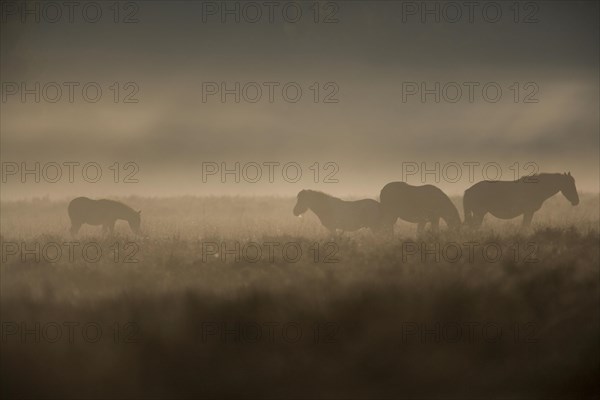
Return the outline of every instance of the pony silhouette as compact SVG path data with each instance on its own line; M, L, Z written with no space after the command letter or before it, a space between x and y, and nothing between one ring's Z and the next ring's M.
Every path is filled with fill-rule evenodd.
M381 213L380 203L371 199L366 199L354 201L345 201L322 192L310 190L301 190L297 196L297 202L293 210L294 216L299 216L310 209L316 214L323 226L334 233L337 229L344 231L354 231L364 227L374 230L379 228Z
M93 200L86 197L79 197L72 200L68 206L68 212L71 222L71 226L70 233L77 234L79 230L84 223L91 225L102 225L103 232L110 231L111 234L114 230L114 226L117 220L127 220L131 229L136 234L141 234L140 228L141 218L141 211L135 211L130 207L118 201L103 199L97 200Z
M427 223L431 223L432 230L437 231L439 227L439 221L441 217L451 229L457 229L462 225L458 211L452 202L446 194L438 188L432 185L413 186L403 182L391 182L384 186L380 194L380 200L383 213L384 224L387 231L392 231L395 223L398 218L409 222L416 223L418 232L422 232Z
M575 206L580 203L574 179L569 172L564 174L556 173L544 173L523 177L515 181L483 181L475 184L465 191L463 199L465 218L465 224L475 227L481 226L484 217L488 212L497 218L508 219L523 215L522 226L527 228L530 224L534 213L540 209L545 200L560 192Z

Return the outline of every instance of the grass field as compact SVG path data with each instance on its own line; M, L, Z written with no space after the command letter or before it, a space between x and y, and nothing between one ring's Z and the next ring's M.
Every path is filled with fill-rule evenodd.
M67 201L37 200L1 203L2 397L43 398L171 398L175 397L356 398L455 398L459 397L546 398L593 397L599 395L600 349L600 275L599 195L584 194L577 208L558 195L548 201L534 217L532 230L520 231L519 220L503 221L488 217L479 231L427 233L417 236L415 225L398 222L394 237L379 237L366 230L340 235L329 235L310 211L302 219L292 216L293 198L208 197L128 198L119 199L142 212L143 237L133 236L125 222L119 222L114 236L102 235L98 227L85 226L76 238L68 234Z

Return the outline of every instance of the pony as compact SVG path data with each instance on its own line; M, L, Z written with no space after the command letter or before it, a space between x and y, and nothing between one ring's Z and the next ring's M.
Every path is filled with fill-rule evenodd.
M72 200L68 206L68 212L71 222L71 226L70 231L73 235L77 234L82 225L85 223L92 225L103 225L103 232L109 231L113 234L115 222L120 219L128 221L130 227L133 233L137 234L141 234L140 228L141 220L141 211L135 211L130 207L118 201L103 199L97 200L93 200L86 197L79 197Z
M529 227L535 212L540 209L545 200L551 197L560 191L574 207L580 203L574 179L570 173L543 173L522 177L515 181L482 181L475 184L465 191L463 199L463 204L466 224L472 227L480 227L484 217L488 212L499 219L512 219L523 214L522 227Z
M322 192L310 190L301 190L297 196L297 202L293 210L293 214L298 217L310 209L316 214L323 226L333 233L338 229L344 231L354 231L364 227L374 230L379 228L381 213L380 203L371 199L366 199L354 201L345 201Z
M427 223L431 223L431 229L436 232L439 228L439 222L440 218L444 220L448 227L454 230L458 230L461 224L460 217L458 211L452 202L446 194L438 188L432 185L413 186L403 182L391 182L384 186L380 193L380 202L382 207L384 223L386 230L393 231L393 226L398 218L410 222L418 224L417 229L420 234L423 231Z

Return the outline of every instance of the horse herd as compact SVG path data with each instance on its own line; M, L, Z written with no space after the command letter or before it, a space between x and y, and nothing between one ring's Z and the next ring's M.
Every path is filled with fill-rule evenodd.
M324 227L331 231L353 231L362 228L369 228L376 232L391 233L398 218L416 224L420 233L429 222L433 231L438 229L441 218L451 230L458 230L462 224L472 227L480 226L487 212L498 218L508 219L523 215L522 225L528 228L535 212L540 209L544 201L560 191L574 206L580 202L574 179L570 173L545 173L523 177L515 181L482 181L475 184L465 191L463 198L464 222L461 221L458 211L448 196L440 189L432 185L413 186L403 182L393 182L384 186L380 193L380 201L369 199L353 201L345 201L321 192L310 190L303 190L299 192L293 214L299 217L309 209L317 215ZM113 232L116 220L127 220L133 233L140 234L141 213L120 202L105 199L95 200L84 197L79 197L69 202L68 211L71 222L71 233L76 234L84 223L103 226L103 230Z

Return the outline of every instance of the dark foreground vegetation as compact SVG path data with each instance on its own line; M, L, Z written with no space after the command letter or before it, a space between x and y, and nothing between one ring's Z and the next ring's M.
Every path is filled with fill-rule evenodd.
M3 398L413 398L549 398L592 397L600 393L598 374L600 365L598 196L582 196L582 204L576 209L557 201L549 203L535 218L531 231L519 231L518 221L487 221L481 231L417 235L414 226L399 223L394 237L378 237L366 231L334 236L322 230L314 218L295 219L291 214L294 199L127 199L143 210L144 237L133 236L125 225L119 225L115 236L102 236L98 230L88 226L77 239L69 236L64 202L2 203L1 394ZM97 262L75 249L72 260L64 253L56 260L55 247L71 240L103 249ZM272 260L266 255L267 243L291 244L302 251L300 258L274 250ZM31 255L21 259L23 249L34 249L38 244L40 260ZM239 254L220 252L223 242L229 251L239 245ZM257 259L256 247L264 253Z

